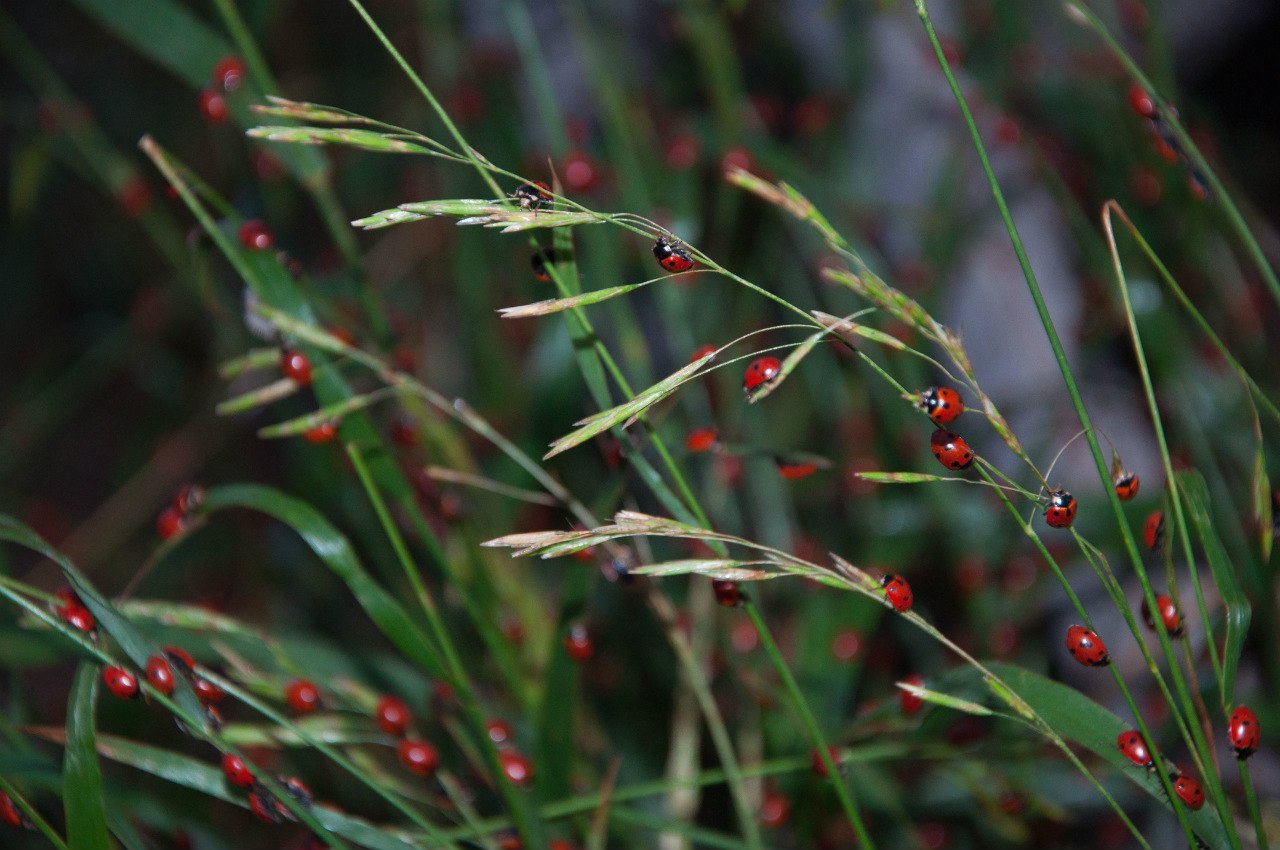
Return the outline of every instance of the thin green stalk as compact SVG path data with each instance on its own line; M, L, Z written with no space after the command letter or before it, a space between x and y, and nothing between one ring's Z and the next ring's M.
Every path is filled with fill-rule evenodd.
M955 78L930 19L924 0L915 0L916 9L967 127L1000 215L1007 232L1073 405L1083 429L1128 554L1150 610L1158 610L1153 589L1119 499L1110 483L1109 469L1060 339L1021 239L993 170L967 102ZM1165 657L1170 660L1169 669L1180 698L1190 715L1194 712L1184 679L1173 652L1168 634L1162 629L1156 631ZM1191 847L1195 847L1195 836L1181 808L1175 806L1174 810ZM1174 792L1166 772L1161 767L1159 771L1162 784L1172 800ZM1179 708L1171 705L1172 712Z
M0 790L7 794L15 805L30 821L43 836L58 850L68 850L66 842L53 828L48 822L17 790L6 778L0 775Z
M745 609L760 637L762 646L780 677L784 688L801 718L811 739L817 743L816 752L825 768L843 810L857 836L859 847L874 850L875 845L865 826L845 781L829 751L822 732L797 683L753 600L745 595Z
M478 737L483 743L487 763L505 800L522 837L529 846L542 846L542 823L533 816L527 799L522 792L506 775L501 764L497 747L485 732L485 715L480 711L466 667L459 656L433 600L373 479L359 449L354 444L348 444L347 453L405 573L406 577L418 595L429 624L454 680L453 685Z
M1158 95L1157 89L1092 11L1078 3L1069 2L1066 7L1071 14L1094 30L1131 75L1151 96L1158 105L1162 122L1171 130L1182 151L1191 161L1199 175L1208 182L1213 197L1219 201L1233 230L1266 282L1276 303L1280 306L1280 281L1262 249L1226 188L1185 129L1174 111L1166 106L1166 101Z
M1256 793L1251 778L1246 760L1238 760L1238 767L1240 778L1251 820L1254 828L1259 850L1269 850L1269 844Z

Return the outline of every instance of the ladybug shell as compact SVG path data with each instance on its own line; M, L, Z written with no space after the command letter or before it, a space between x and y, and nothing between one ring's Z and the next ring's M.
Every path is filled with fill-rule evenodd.
M940 426L944 426L956 420L964 411L963 401L958 393L950 387L934 386L927 389L922 395L920 405L934 423Z
M1066 632L1066 647L1074 659L1081 664L1087 666L1106 666L1109 662L1109 656L1104 643L1095 632L1081 625L1073 625Z
M939 462L949 469L958 470L965 469L972 463L973 453L963 438L953 432L941 429L934 432L931 438L931 450Z
M744 374L743 386L745 391L749 393L757 389L776 377L781 372L781 363L776 357L766 356L757 359L749 364Z
M1115 476L1113 480L1114 489L1119 499L1123 501L1128 501L1134 498L1138 494L1140 487L1140 479L1136 474L1126 471L1122 471Z
M895 610L903 614L911 609L913 601L913 594L910 586L905 579L897 575L887 575L881 581L886 597Z
M1174 788L1177 795L1190 809L1199 810L1204 804L1204 792L1200 783L1192 777L1180 775L1175 779Z
M1140 767L1151 767L1154 762L1148 747L1140 734L1133 729L1120 734L1117 739L1117 745L1123 755L1134 764Z
M712 588L717 601L721 605L725 607L736 607L743 603L741 591L737 583L732 581L712 579Z
M1148 549L1154 551L1162 545L1164 533L1164 516L1163 511L1156 510L1147 516L1144 526L1144 541Z
M1228 734L1231 745L1240 761L1246 759L1258 748L1260 741L1260 727L1256 714L1246 706L1238 706L1230 716L1228 724Z
M790 460L783 458L777 458L776 463L781 477L788 480L795 480L807 477L817 471L818 466L815 462L796 460Z
M687 271L693 268L695 263L684 247L673 243L664 238L659 238L654 244L653 253L659 264L667 271L675 273Z
M1176 605L1171 597L1165 594L1156 596L1156 603L1161 619L1166 630L1170 635L1176 637L1182 635L1184 630L1183 624ZM1154 630L1154 621L1145 598L1141 604L1141 614L1147 626Z
M119 699L132 699L138 696L139 690L139 682L133 674L121 667L112 665L104 668L102 675L103 681L110 692Z
M1067 528L1073 523L1077 510L1077 503L1074 497L1065 490L1060 489L1053 492L1050 496L1050 501L1045 512L1046 523L1051 527L1060 528Z
M536 210L548 206L551 202L549 190L545 183L540 182L536 184L532 183L521 184L513 193L511 197L520 208Z

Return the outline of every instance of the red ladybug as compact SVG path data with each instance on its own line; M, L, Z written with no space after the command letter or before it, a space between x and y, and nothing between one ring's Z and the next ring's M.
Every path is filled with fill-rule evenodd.
M57 616L75 629L93 637L96 630L96 620L90 611L82 604L77 601L60 607L56 611Z
M182 485L175 494L172 504L174 508L184 516L199 507L206 495L205 489L202 485L195 483L188 483Z
M665 271L679 273L690 270L695 266L695 262L682 244L668 240L666 237L658 237L653 247L653 253L655 258Z
M304 679L290 681L286 686L284 692L285 701L296 714L308 714L314 712L320 707L321 699L319 690L313 682Z
M281 352L280 365L283 375L293 381L300 386L308 386L311 382L311 366L306 355L296 350L286 348Z
M24 814L16 805L10 796L4 792L0 792L0 821L16 828L31 828Z
M1142 117L1150 119L1154 118L1156 114L1156 105L1151 95L1136 82L1130 87L1128 95L1131 108Z
M964 439L953 432L941 429L934 432L931 437L931 449L935 457L941 464L950 469L959 470L967 468L972 462L974 455Z
M157 535L163 540L168 540L177 536L186 530L188 523L183 513L174 506L170 505L160 512L156 521L156 527Z
M1203 789L1200 783L1192 777L1181 774L1174 779L1174 788L1177 795L1188 807L1194 810L1199 810L1203 805L1205 797Z
M943 386L933 386L922 392L919 406L937 426L945 426L956 420L964 411L963 401L958 393L953 389Z
M886 597L894 609L900 613L905 613L911 609L913 601L912 591L907 581L899 575L890 574L883 577L881 581Z
M218 61L213 70L211 77L213 83L227 92L236 91L240 86L246 73L243 61L238 56L227 56Z
M1081 625L1072 625L1066 632L1066 647L1074 659L1082 665L1098 667L1108 665L1110 661L1108 652L1104 643L1096 633Z
M718 350L717 346L710 344L705 344L694 350L691 355L688 362L693 363L709 355L715 354ZM1277 508L1277 514L1280 514L1280 508Z
M770 356L765 356L752 361L748 366L744 374L743 388L746 393L751 394L778 376L781 370L781 363L777 358Z
M177 667L184 676L189 676L193 675L195 663L194 658L184 649L180 647L172 645L168 645L163 648L164 655L172 665Z
M1184 631L1184 625L1174 600L1169 595L1161 594L1156 596L1156 605L1162 622L1167 632L1174 637L1181 636ZM1146 625L1154 631L1154 621L1145 597L1141 604L1141 613Z
M1228 734L1231 745L1239 760L1245 760L1255 752L1260 742L1260 727L1256 714L1246 706L1239 706L1232 713L1228 722Z
M145 671L146 677L149 682L157 691L166 696L172 695L175 688L175 676L167 660L160 656L152 656L147 663Z
M815 749L811 751L811 769L820 777L825 778L829 775L827 766L821 755L819 750ZM827 750L831 760L835 765L838 771L841 769L841 756L838 748L834 745L828 745Z
M1077 503L1074 497L1064 489L1058 489L1051 493L1045 512L1045 520L1048 525L1055 528L1066 528L1070 527L1076 515L1077 509Z
M428 775L434 772L438 764L438 753L432 745L424 741L405 740L401 742L398 748L398 757L402 764L412 772L421 775Z
M527 785L531 781L533 774L533 766L530 760L524 755L512 749L505 749L497 755L504 774L509 781L516 785L521 786Z
M915 715L924 705L923 698L907 690L899 688L899 700L901 711L908 716ZM915 686L922 686L925 678L919 674L914 674L904 679L903 683Z
M331 441L338 435L338 423L330 419L304 431L302 435L305 440L313 444L323 444Z
M1113 475L1113 485L1118 498L1123 501L1128 501L1132 499L1138 494L1140 487L1140 480L1137 474L1125 470L1121 470Z
M795 480L805 478L817 471L819 467L817 463L807 461L791 460L776 457L775 461L781 477L788 480Z
M534 279L547 284L553 280L547 266L559 261L557 254L553 248L545 248L531 255L531 263Z
M585 624L577 623L572 625L566 634L563 642L567 653L573 661L581 663L590 659L594 653L594 647L589 633Z
M255 783L255 778L248 768L244 760L227 752L222 759L222 769L225 776L232 785L239 787L249 787Z
M549 188L545 182L525 183L518 187L510 196L517 206L525 210L537 210L545 208L551 205L552 201Z
M139 683L136 676L120 666L111 665L104 668L102 675L103 680L108 690L116 697L122 699L133 699L139 694Z
M229 107L222 94L210 88L205 88L200 92L198 102L200 114L211 124L220 124L226 122L229 116Z
M742 593L737 583L732 581L713 579L712 584L713 592L718 603L725 607L736 607L743 604Z
M686 449L691 452L702 452L710 450L716 446L719 440L717 430L713 428L700 428L689 433L685 440Z
M500 747L511 742L514 736L514 732L509 724L500 718L492 718L487 722L486 729L487 735L492 743Z
M1163 511L1157 510L1148 515L1144 524L1144 542L1149 550L1154 551L1161 547L1163 541L1165 524Z
M761 825L768 829L778 829L785 825L789 819L791 808L790 800L784 795L775 791L766 792L760 808L759 817Z
M238 232L238 239L243 247L250 250L269 250L274 244L274 237L264 221L257 219L250 219L243 223Z
M197 676L192 683L193 689L198 699L203 703L207 705L214 703L220 702L226 697L226 692L220 687L206 679Z
M390 695L384 695L379 700L375 709L376 722L380 729L390 735L399 737L404 735L411 721L411 712L407 703L403 700Z
M1123 755L1134 764L1140 767L1150 768L1155 764L1151 754L1141 735L1135 729L1120 733L1117 739L1117 745Z
M255 784L246 798L251 811L262 821L274 824L279 823L284 819L279 812L281 805L263 785Z

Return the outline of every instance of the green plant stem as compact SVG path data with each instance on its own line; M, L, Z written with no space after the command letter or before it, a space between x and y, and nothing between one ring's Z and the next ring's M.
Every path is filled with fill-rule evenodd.
M0 775L0 790L9 795L14 804L30 821L43 836L58 850L69 850L64 840L42 816L17 790L6 778Z
M408 549L379 492L359 449L354 444L347 444L347 453L411 585L417 594L439 648L453 679L453 686L478 738L482 741L487 762L523 839L532 847L542 846L542 823L533 816L527 799L521 790L507 777L500 760L497 746L485 731L485 714L481 712L467 671L446 629L429 590L425 585Z
M1170 129L1184 154L1189 158L1200 176L1207 181L1213 197L1220 203L1235 234L1263 277L1276 303L1280 306L1280 281L1262 249L1226 188L1185 129L1175 111L1170 108L1149 79L1091 10L1079 3L1067 2L1068 12L1084 23L1098 35L1135 80L1148 92L1157 104L1161 121Z
M874 850L875 845L863 822L859 811L837 766L828 749L823 734L796 681L753 600L746 595L745 610L759 634L762 646L781 679L784 687L811 738L817 745L816 753L825 767L842 808L857 836L859 847Z
M915 0L916 8L969 132L1000 215L1007 232L1073 405L1082 427L1130 559L1150 610L1157 611L1155 595L1119 499L1111 485L1108 466L1038 282L991 165L972 115L947 60L923 0ZM1188 714L1194 714L1186 685L1173 652L1168 634L1162 629L1156 631L1165 657L1170 660L1169 669L1184 706L1188 707ZM1174 811L1191 847L1195 847L1195 836L1181 808L1175 806ZM1157 760L1161 782L1171 800L1174 792L1167 773ZM1134 635L1143 643L1140 632ZM1142 723L1140 716L1134 716L1138 723ZM1179 710L1171 704L1171 710Z
M1250 817L1254 828L1259 850L1269 850L1269 844L1256 793L1252 781L1246 760L1238 760L1238 767L1241 783Z

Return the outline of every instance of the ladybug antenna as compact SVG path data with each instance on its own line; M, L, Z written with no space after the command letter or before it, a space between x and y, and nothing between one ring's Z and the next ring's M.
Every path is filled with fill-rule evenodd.
M1085 431L1083 429L1079 431L1062 446L1054 457L1044 475L1039 477L1047 490L1051 489L1047 483L1046 479L1050 476L1055 465L1072 443L1084 435Z

